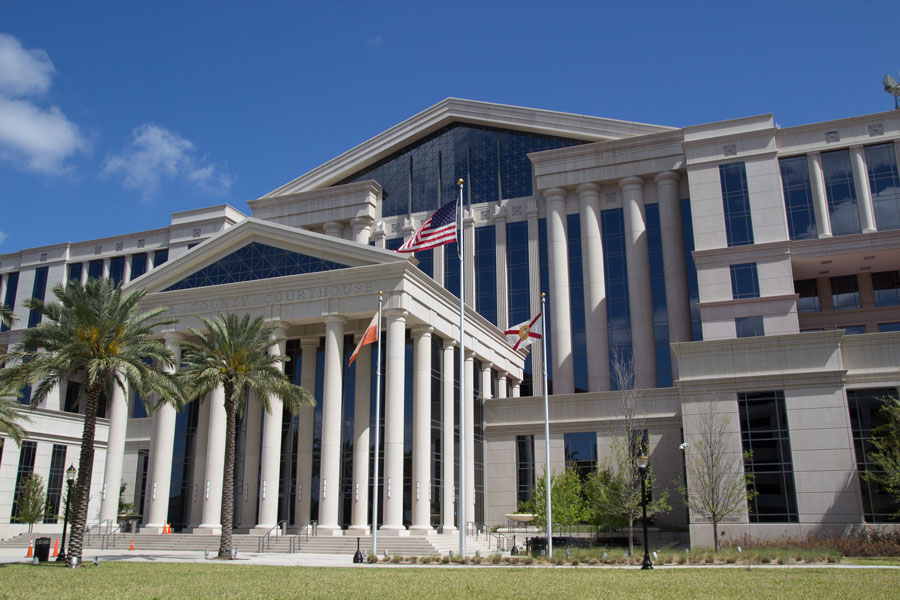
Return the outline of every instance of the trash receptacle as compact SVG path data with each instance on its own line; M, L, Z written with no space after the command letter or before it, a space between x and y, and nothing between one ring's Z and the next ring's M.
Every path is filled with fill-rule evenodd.
M35 538L34 549L34 556L41 562L45 562L49 560L50 548L50 543L51 539L48 537Z

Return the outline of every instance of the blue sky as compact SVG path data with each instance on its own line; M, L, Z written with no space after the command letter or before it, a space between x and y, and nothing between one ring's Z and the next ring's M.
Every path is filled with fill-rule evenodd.
M224 203L249 213L246 203L448 96L676 126L771 112L783 127L891 109L893 100L880 89L882 75L900 70L896 31L900 13L899 2L617 2L405 2L43 2L8 0L0 4L0 253L60 242L83 240L166 226L171 212Z

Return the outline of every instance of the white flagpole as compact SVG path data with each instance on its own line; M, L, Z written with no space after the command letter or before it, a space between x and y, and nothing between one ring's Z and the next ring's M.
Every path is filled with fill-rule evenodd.
M459 392L459 446L460 450L459 463L459 488L457 496L459 498L457 510L459 522L459 556L466 557L466 516L467 500L466 461L466 435L465 362L464 322L465 276L463 215L463 190L464 182L461 177L457 182L459 187L457 239L458 237L458 255L460 263L460 331L459 378L460 383Z
M379 490L379 459L380 437L380 415L381 393L381 331L383 292L379 290L378 318L377 321L376 338L377 346L376 369L376 400L375 423L374 473L373 486L372 521L372 551L373 555L377 556L377 521Z
M547 368L547 344L546 339L549 332L545 324L546 307L545 306L545 293L541 292L541 305L543 357L544 393L545 431L545 449L546 457L545 478L546 500L546 528L548 548L548 558L552 558L553 547L552 544L552 516L551 493L550 454L549 421L548 385Z

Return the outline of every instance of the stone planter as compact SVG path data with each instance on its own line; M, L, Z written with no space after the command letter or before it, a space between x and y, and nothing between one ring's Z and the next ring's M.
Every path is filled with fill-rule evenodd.
M529 523L534 519L535 515L528 513L512 513L504 515L508 520L513 521L520 523Z

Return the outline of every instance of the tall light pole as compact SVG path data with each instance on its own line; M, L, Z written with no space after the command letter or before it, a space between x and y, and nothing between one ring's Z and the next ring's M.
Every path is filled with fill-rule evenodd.
M62 537L62 546L57 558L57 562L66 562L66 532L71 499L72 489L77 471L70 463L70 467L66 471L67 494L66 505L64 516L64 525Z
M643 522L643 538L644 556L641 568L643 570L652 570L653 566L649 556L647 516L646 476L648 465L648 457L645 449L641 449L637 459L638 467L641 478L641 498Z

